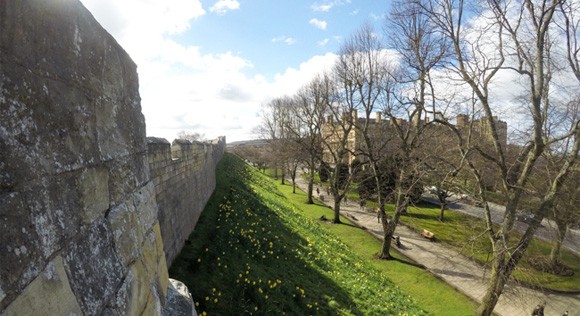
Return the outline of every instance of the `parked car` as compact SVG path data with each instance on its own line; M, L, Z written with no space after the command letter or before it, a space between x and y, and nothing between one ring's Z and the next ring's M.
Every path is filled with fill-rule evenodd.
M523 222L529 225L537 221L534 214L526 213L518 213L520 214L516 214L516 220L522 222ZM540 226L542 226L541 223Z

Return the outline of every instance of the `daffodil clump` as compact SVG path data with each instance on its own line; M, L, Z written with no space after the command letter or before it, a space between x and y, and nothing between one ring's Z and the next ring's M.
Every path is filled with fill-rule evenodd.
M216 190L182 252L172 265L169 275L186 283L191 291L199 315L423 315L427 314L411 298L400 291L394 284L366 262L355 255L336 237L305 216L283 197L271 180L233 155L226 154L218 167L218 181Z

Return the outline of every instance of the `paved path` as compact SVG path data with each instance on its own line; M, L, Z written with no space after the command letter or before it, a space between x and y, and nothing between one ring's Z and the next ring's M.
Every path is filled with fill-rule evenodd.
M400 236L403 247L397 250L404 255L425 266L427 270L442 278L449 284L473 299L480 302L485 292L489 273L480 266L450 247L442 243L433 243L424 238L418 233L400 224L396 230L396 235ZM580 295L550 294L516 285L512 282L507 285L494 311L498 314L504 316L529 316L536 305L542 301L546 301L545 316L560 315L565 311L569 311L571 316L580 316ZM382 226L377 221L376 214L361 210L359 205L349 201L341 205L341 214L347 217L355 224L366 229L377 238L382 239ZM306 185L304 179L299 179L298 186L305 191ZM326 198L324 202L329 205L333 202Z

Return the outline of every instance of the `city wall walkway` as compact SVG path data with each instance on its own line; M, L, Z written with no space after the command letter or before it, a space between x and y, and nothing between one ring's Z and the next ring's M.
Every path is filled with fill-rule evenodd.
M485 269L481 266L444 243L432 242L422 236L417 232L403 225L399 225L396 230L395 235L400 237L402 245L400 249L393 246L398 252L424 266L429 271L442 279L455 288L478 302L483 298L489 278L490 271ZM495 308L494 312L503 316L530 316L535 306L544 301L546 302L545 315L561 315L568 310L570 315L580 316L580 294L572 295L553 293L545 293L540 290L534 290L511 282L505 287L504 292ZM360 209L359 203L349 202L341 204L341 214L358 226L364 229L382 241L382 226L377 221L376 213ZM298 187L305 191L308 184L301 178L296 180ZM332 200L326 197L324 203L332 206Z

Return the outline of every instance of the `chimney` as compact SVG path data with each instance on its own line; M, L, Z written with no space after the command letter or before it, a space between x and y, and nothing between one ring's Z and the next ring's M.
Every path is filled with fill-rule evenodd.
M376 112L376 123L380 123L381 121L381 112Z
M412 125L415 126L419 126L421 125L421 121L420 117L418 113L417 112L414 116L413 114L412 121Z
M456 122L457 127L464 127L468 125L469 121L468 115L464 114L458 114L456 118L457 124Z
M431 121L430 120L429 116L426 116L425 119L425 124L427 124Z
M352 119L353 122L357 122L358 116L358 111L355 109L354 109L351 111Z

